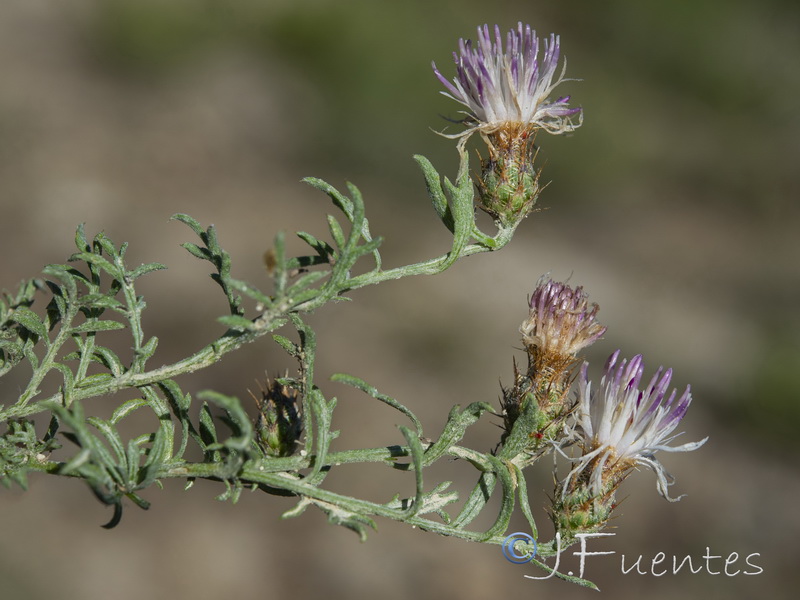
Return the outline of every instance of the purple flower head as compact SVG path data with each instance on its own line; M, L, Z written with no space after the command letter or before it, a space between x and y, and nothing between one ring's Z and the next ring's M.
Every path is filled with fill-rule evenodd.
M565 79L566 59L560 73L556 76L560 50L560 38L554 34L543 40L543 57L539 57L540 41L533 29L521 23L507 33L504 48L499 26L495 25L493 37L488 26L478 27L477 43L459 39L459 52L455 53L456 75L451 84L440 72L433 62L433 70L446 89L442 93L465 106L468 110L464 111L471 126L462 136L478 130L489 134L509 124L520 124L532 128L540 128L554 134L570 132L582 124L582 108L569 108L569 96L560 97L553 101L549 100L550 93ZM577 116L577 123L572 123L572 118Z
M589 304L587 295L580 286L573 289L564 283L553 281L546 275L540 278L529 302L530 308L529 318L525 320L520 328L525 345L538 347L544 354L552 354L564 357L575 357L580 350L594 342L605 333L606 327L596 322L596 315L600 307L595 303Z
M703 445L708 438L678 446L667 445L680 434L671 435L685 414L691 402L691 395L689 385L679 397L675 388L668 394L672 371L659 368L644 388L640 388L644 368L641 354L618 363L619 349L608 358L598 390L593 394L587 376L588 363L583 364L578 381L578 401L576 421L572 426L572 433L584 450L584 454L568 477L566 482L592 464L589 483L595 495L599 495L607 482L603 478L614 472L624 475L635 465L644 464L656 472L658 492L671 501L666 489L671 483L664 468L654 457L655 451L682 452L694 450Z

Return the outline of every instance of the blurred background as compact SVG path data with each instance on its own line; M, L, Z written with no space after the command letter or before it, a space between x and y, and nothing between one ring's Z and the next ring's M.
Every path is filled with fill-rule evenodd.
M435 438L454 403L497 402L500 381L511 383L512 358L522 359L517 328L526 314L526 297L542 273L586 287L609 333L587 353L596 378L612 350L644 354L648 375L661 364L675 368L674 385L691 384L695 400L685 422L685 442L711 436L701 451L660 456L687 497L673 505L657 496L652 472L636 473L627 481L612 537L589 547L618 554L588 558L586 576L615 598L789 598L800 580L795 564L800 553L798 430L800 426L800 268L800 225L799 6L791 0L622 1L252 0L5 0L0 6L0 287L9 288L72 253L75 226L85 221L89 236L103 230L117 243L129 241L129 263L160 261L170 268L140 280L148 305L144 325L161 340L155 365L187 356L222 332L214 320L226 307L205 266L178 247L191 233L168 217L180 211L217 226L221 244L232 254L235 276L268 288L261 257L279 230L325 234L329 200L298 180L318 176L339 187L352 180L364 193L373 232L385 236L384 259L390 267L445 253L449 237L432 213L412 154L425 153L444 174L455 174L454 142L436 135L460 107L440 94L430 61L452 76L451 52L481 24L529 22L542 34L559 32L573 81L563 87L585 111L585 125L572 136L539 138L546 189L535 212L500 255L468 258L438 277L395 282L353 293L354 302L325 307L310 319L319 336L318 384L337 398L338 449L402 443L396 412L326 378L335 371L355 374L412 407ZM491 598L546 594L588 599L594 593L562 582L523 579L543 573L505 562L498 548L443 538L384 520L365 544L312 509L298 519L280 521L292 500L245 493L237 506L213 500L220 486L200 483L186 493L177 481L144 493L154 505L147 513L129 505L120 526L109 532L98 527L112 516L79 482L32 476L29 492L0 490L0 598L254 598ZM295 366L267 339L180 383L189 392L210 388L245 398L259 377ZM725 557L758 553L759 576L678 573L661 577L620 573L620 554L645 564L659 553L700 558L707 552ZM378 501L414 490L411 477L375 466L333 472L326 486ZM549 464L540 464L528 485L546 537L551 533L542 510L553 487ZM463 493L475 482L472 468L454 461L430 471L428 485L448 478ZM470 432L468 443L488 450L500 432L487 420ZM4 402L15 397L21 381L5 378L0 387Z

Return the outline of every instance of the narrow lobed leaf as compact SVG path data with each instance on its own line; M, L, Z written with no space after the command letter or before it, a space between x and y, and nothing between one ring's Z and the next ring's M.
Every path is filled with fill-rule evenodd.
M48 329L36 313L28 308L24 307L17 307L10 316L10 320L15 322L30 332L43 339L47 339Z
M115 425L119 423L120 421L133 412L138 409L145 406L149 406L149 403L143 398L135 398L125 402L115 410L109 422L110 424Z
M213 262L212 255L207 248L202 248L195 244L190 242L186 242L180 245L194 256L202 260L207 260Z
M77 228L75 238L75 243L76 247L79 252L90 252L91 248L85 234L85 223L80 223Z
M327 219L329 227L332 237L339 248L342 249L346 246L346 239L343 231L340 225L336 219L332 215L328 215Z
M126 324L111 320L89 319L80 325L70 328L70 334L117 330L126 328Z
M386 404L406 415L412 422L415 426L417 435L421 437L423 433L421 423L412 411L393 398L380 393L375 388L359 378L349 375L341 373L337 373L331 376L331 381L342 383L349 385Z
M253 331L256 327L252 320L242 316L236 315L225 315L217 318L217 321L221 323L230 329L237 331Z
M183 223L188 226L200 237L204 236L205 232L201 225L193 218L186 214L180 213L176 213L170 217L170 220L178 221Z
M140 266L128 273L128 277L130 280L134 280L141 276L154 271L167 269L167 267L160 263L148 263Z

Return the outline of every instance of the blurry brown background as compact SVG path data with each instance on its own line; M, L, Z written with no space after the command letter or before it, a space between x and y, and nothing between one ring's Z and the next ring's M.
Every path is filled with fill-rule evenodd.
M559 31L573 81L563 89L585 108L586 124L571 138L540 138L548 186L535 213L501 254L466 259L439 277L397 282L351 294L355 302L326 307L311 318L320 336L319 380L326 394L339 396L337 449L402 443L396 413L343 386L324 383L332 372L354 373L409 405L435 437L453 403L498 399L498 378L509 382L527 295L541 273L585 285L609 331L589 354L596 376L609 352L644 353L649 374L661 363L675 368L675 385L692 384L695 401L685 421L685 441L712 436L699 452L660 456L687 497L675 505L658 498L649 470L629 479L613 540L590 543L590 550L615 550L617 555L587 559L587 573L610 598L788 598L797 582L800 531L797 432L800 420L799 216L800 94L800 9L795 2L727 0L632 2L252 0L6 0L0 4L0 286L7 288L70 255L76 224L130 243L129 262L162 261L170 268L142 279L140 289L149 302L144 325L162 341L153 365L190 354L222 330L213 319L226 308L204 265L179 248L190 232L167 218L186 211L203 223L215 223L238 277L267 287L260 257L278 230L324 233L328 199L298 180L312 174L339 186L354 180L366 196L373 231L387 237L383 256L390 267L446 252L448 237L431 212L412 154L424 153L446 174L455 170L454 144L436 135L459 108L440 94L429 61L452 74L451 51L480 24L529 22L542 34ZM111 516L79 482L33 476L29 492L0 490L0 598L360 598L495 598L548 595L588 599L594 593L556 581L532 582L522 575L542 573L505 562L498 548L443 538L384 520L365 544L311 509L297 520L278 520L292 501L246 492L237 506L213 500L221 487L200 483L186 493L176 481L144 494L154 505L147 513L130 505L117 530L99 528ZM620 556L702 556L708 546L717 555L759 553L760 576L620 574ZM188 392L210 387L243 397L262 373L293 366L268 339L181 383ZM334 472L325 485L381 501L414 488L409 476L373 466ZM475 478L470 467L451 461L431 472L428 484L451 478L463 493ZM548 463L530 483L533 504L541 508L552 489ZM491 448L499 432L486 421L468 437L477 447ZM19 379L0 382L3 401L15 398Z

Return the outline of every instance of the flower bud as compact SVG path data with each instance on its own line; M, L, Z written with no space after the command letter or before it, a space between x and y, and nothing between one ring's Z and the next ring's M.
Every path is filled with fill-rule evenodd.
M302 431L302 423L299 407L299 395L298 391L277 381L267 378L266 387L260 389L260 398L251 393L260 411L255 424L257 442L266 455L276 457L291 456L295 450Z
M566 399L569 389L571 369L576 364L578 352L598 339L606 332L606 327L596 322L598 304L590 304L581 286L574 289L563 283L553 281L547 276L542 276L529 300L529 315L520 328L528 359L528 370L522 374L515 368L515 382L513 387L504 391L503 403L505 428L508 433L532 397L537 406L527 409L536 413L527 424L533 439L545 442L553 440L559 435L564 420L572 408Z
M605 333L606 328L595 321L599 306L595 303L590 304L582 286L573 289L565 283L553 281L546 275L540 278L534 291L529 300L530 311L528 317L519 328L528 354L537 353L546 356L545 362L551 367L565 362L572 363L579 351L593 343Z
M490 215L505 227L513 226L530 213L534 206L540 193L539 179L540 171L534 168L536 150L534 145L535 131L531 132L518 124L513 124L488 135L484 135L489 151L489 157L481 162L481 175L475 179L479 197L479 207Z

